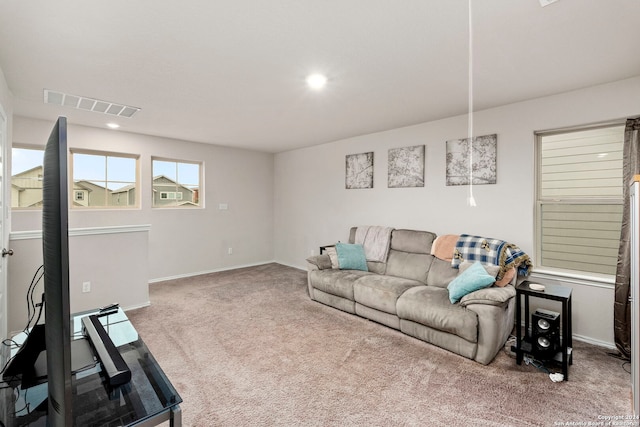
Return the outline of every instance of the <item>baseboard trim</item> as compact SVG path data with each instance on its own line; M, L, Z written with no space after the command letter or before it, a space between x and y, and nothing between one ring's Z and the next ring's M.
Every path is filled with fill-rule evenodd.
M268 264L272 263L276 263L276 261L272 260L271 261L267 261L255 263L239 265L232 266L202 271L197 272L187 273L159 278L150 279L147 283L152 284L172 280L197 276L207 274L238 269L243 268L259 266Z
M610 349L614 350L618 350L614 343L612 343L595 339L590 337L574 334L573 335L573 339L590 344Z
M278 261L272 261L278 264L303 271L305 271L308 269L305 267L303 267L295 265L282 262Z
M147 307L151 306L151 304L149 300L141 304L138 304L126 307L121 309L126 312L129 311Z

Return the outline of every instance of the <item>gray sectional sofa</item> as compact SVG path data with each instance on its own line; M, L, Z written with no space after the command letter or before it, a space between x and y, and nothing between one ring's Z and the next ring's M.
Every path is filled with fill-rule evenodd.
M504 345L512 330L514 323L515 291L514 282L503 287L490 287L467 294L458 303L452 304L449 299L448 284L458 275L459 269L451 267L451 262L439 259L431 254L431 248L436 235L426 231L396 229L391 232L390 245L386 262L367 262L368 271L333 269L329 256L324 254L308 258L308 289L311 299L335 308L369 319L483 364L489 364ZM350 230L349 242L354 243L356 227Z

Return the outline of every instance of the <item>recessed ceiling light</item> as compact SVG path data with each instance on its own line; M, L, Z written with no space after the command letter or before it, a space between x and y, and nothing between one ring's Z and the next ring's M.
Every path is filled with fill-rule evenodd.
M121 126L119 124L115 123L107 123L107 127L111 128L112 129L117 129Z
M318 90L323 89L327 82L327 77L321 74L310 74L306 79L307 84L311 89Z

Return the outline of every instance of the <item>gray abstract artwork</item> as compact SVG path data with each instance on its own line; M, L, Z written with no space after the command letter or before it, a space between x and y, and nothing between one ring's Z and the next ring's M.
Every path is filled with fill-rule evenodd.
M419 187L424 187L425 155L425 145L417 146L388 149L388 188Z
M463 185L470 185L495 184L497 180L497 134L473 137L471 144L469 138L446 141L446 186Z
M358 154L346 155L346 172L345 189L364 189L373 188L373 152L367 152Z

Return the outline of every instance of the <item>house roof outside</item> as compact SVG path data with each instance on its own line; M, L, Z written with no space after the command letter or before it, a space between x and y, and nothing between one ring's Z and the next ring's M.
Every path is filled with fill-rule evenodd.
M131 190L135 189L135 185L133 184L131 185L127 185L115 190L112 190L111 193L114 194L129 192Z
M42 178L43 166L37 166L32 168L14 175L11 178L11 183L12 187L22 190L29 188L42 188Z
M447 1L441 0L354 0L346 2L320 2L308 0L281 3L247 0L238 2L156 1L150 14L147 2L53 2L46 0L3 2L0 18L0 68L14 97L13 108L16 115L52 121L63 114L70 124L104 127L106 115L43 103L43 88L142 108L132 119L118 119L123 131L271 152L279 152L459 115L479 110L640 76L640 56L631 54L640 38L640 0L577 1L561 0L542 8L540 0ZM329 78L325 89L319 93L305 87L306 75L321 72ZM468 101L471 80L472 106Z
M170 178L169 178L164 175L158 175L153 178L153 180L154 186L158 184L158 185L163 184L176 185L176 186L184 189L190 192L194 192L195 190L188 187L184 185L178 183ZM155 188L154 191L156 191Z

